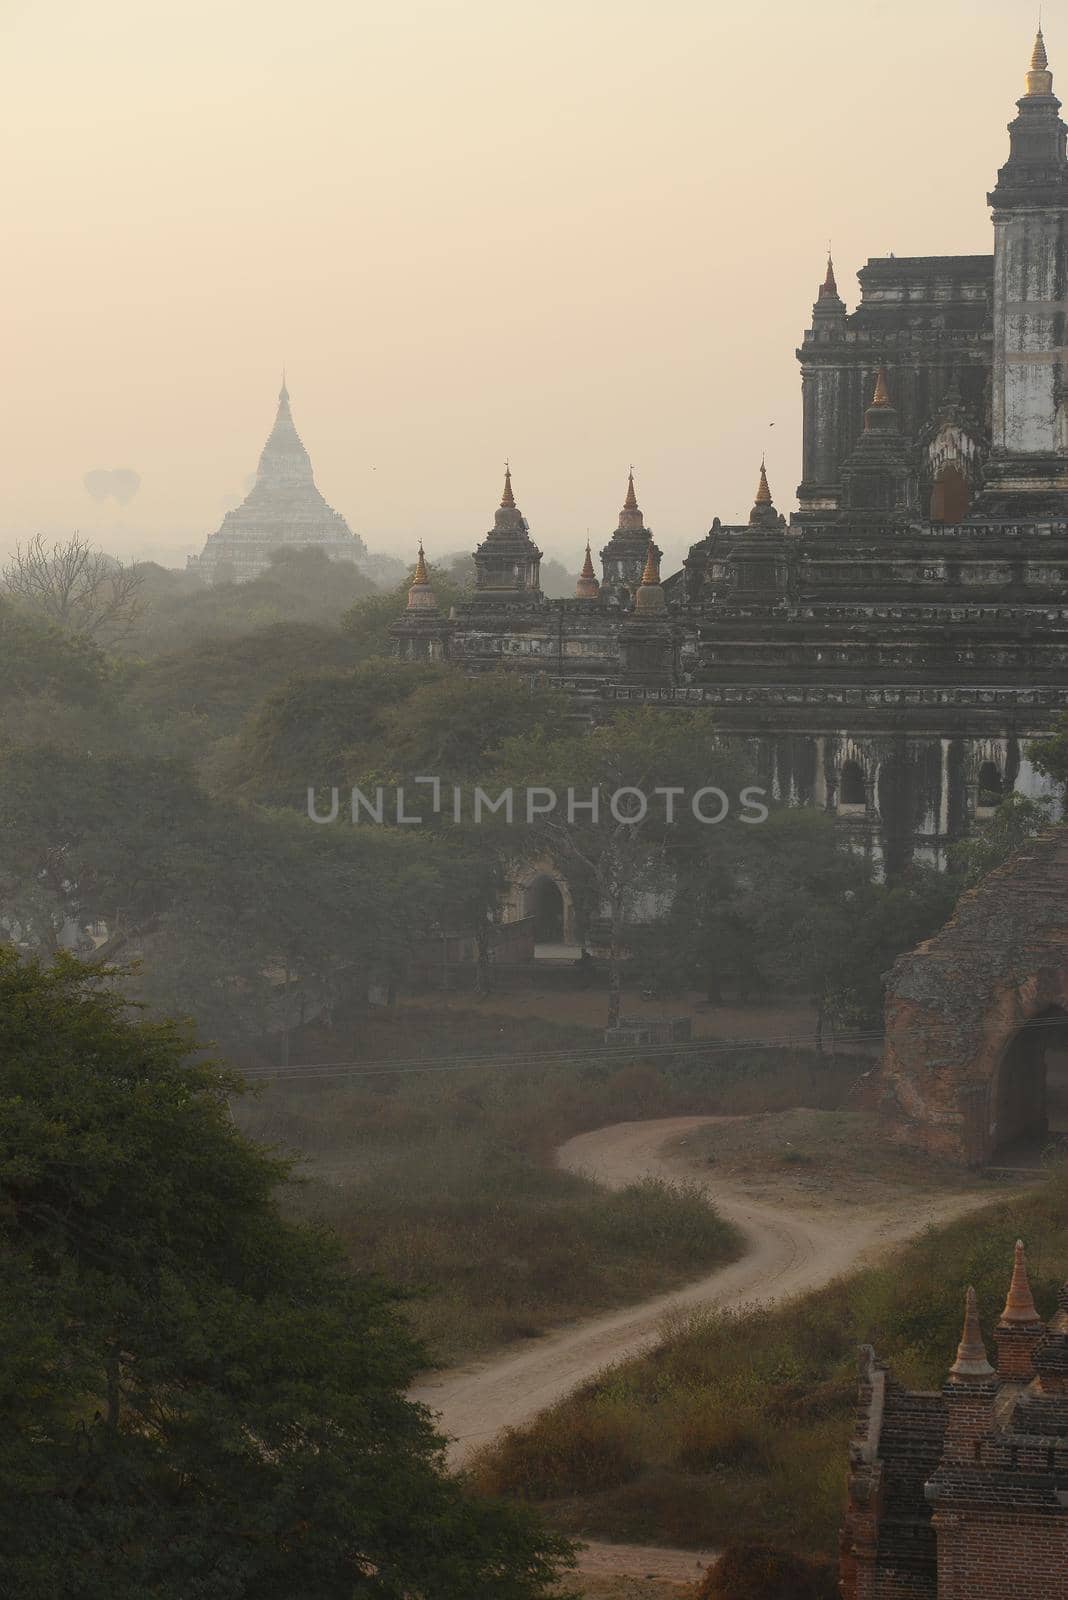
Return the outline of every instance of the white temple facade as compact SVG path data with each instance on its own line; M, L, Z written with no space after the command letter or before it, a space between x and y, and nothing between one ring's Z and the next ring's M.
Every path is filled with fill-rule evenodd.
M352 532L343 516L327 503L315 483L311 460L293 422L287 387L283 379L275 422L261 454L254 486L240 506L227 513L219 529L208 537L202 555L188 558L188 566L209 581L249 581L271 567L271 551L284 547L322 549L331 559L365 563L368 554L363 540Z

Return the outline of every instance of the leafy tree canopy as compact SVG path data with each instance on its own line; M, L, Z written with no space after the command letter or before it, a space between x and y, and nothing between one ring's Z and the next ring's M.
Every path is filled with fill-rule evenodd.
M106 661L99 648L85 637L74 637L54 624L0 597L0 703L32 695L47 694L60 701L83 706L99 701L108 678Z
M234 634L218 634L167 655L158 656L132 671L129 704L161 723L190 723L199 735L197 742L235 734L269 694L283 687L294 676L354 668L358 655L350 639L336 628L305 621L284 621Z
M0 1517L5 1595L15 1600L226 1600L533 1600L547 1594L567 1548L523 1511L469 1499L443 1469L443 1448L424 1411L404 1398L422 1358L399 1321L395 1295L375 1280L350 1274L332 1237L284 1219L278 1203L286 1166L237 1132L226 1104L237 1083L215 1065L191 1062L192 1039L176 1024L140 1021L103 981L108 976L64 956L47 969L0 950L0 1386L5 1446L0 1462Z
M321 549L284 549L275 554L270 570L247 582L229 581L208 585L188 574L168 574L161 580L158 567L152 570L152 582L145 585L145 612L124 646L128 654L146 658L186 650L195 642L217 639L289 622L302 622L336 626L346 609L363 596L374 593L373 581L352 562L331 560Z
M1037 771L1054 779L1068 790L1068 714L1064 714L1059 720L1053 733L1045 738L1031 743L1028 748L1029 758Z
M1031 799L1013 792L971 834L954 845L950 853L951 866L961 888L971 887L1004 862L1025 843L1051 824L1051 806L1048 801ZM1068 734L1065 741L1068 756ZM1068 763L1064 772L1068 778Z

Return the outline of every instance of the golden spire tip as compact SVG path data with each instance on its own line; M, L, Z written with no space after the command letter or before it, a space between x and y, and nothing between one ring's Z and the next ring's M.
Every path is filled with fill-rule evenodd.
M625 510L633 511L638 509L634 481L633 467L630 467L628 475L628 486L624 506Z
M1021 1323L1034 1324L1040 1320L1033 1298L1027 1271L1024 1245L1022 1240L1017 1240L1015 1245L1013 1272L1006 1302L1001 1319L1001 1323Z
M980 1328L975 1287L969 1287L966 1292L964 1321L961 1339L954 1364L950 1371L950 1378L983 1379L995 1375L988 1359Z

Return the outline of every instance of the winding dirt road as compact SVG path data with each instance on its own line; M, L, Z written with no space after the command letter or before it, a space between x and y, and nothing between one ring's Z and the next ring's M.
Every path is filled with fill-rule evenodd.
M917 1195L879 1210L822 1207L817 1217L798 1207L755 1203L687 1166L684 1153L668 1148L693 1130L724 1119L710 1117L683 1117L612 1125L570 1140L557 1152L560 1165L615 1189L646 1176L702 1182L721 1213L741 1230L747 1248L739 1260L681 1288L640 1304L561 1329L505 1354L427 1377L412 1394L438 1414L441 1429L450 1439L450 1464L460 1468L472 1452L506 1427L521 1425L606 1367L648 1349L661 1339L666 1314L699 1307L738 1308L772 1303L822 1285L929 1226L991 1202L988 1194ZM583 1571L646 1573L678 1581L684 1567L692 1574L699 1552L640 1550L590 1544Z

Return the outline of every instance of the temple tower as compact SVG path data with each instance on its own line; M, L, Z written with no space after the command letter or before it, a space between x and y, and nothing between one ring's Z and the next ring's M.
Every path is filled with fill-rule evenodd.
M422 661L440 660L444 657L449 629L449 622L442 617L427 569L423 547L420 542L417 560L410 584L405 613L390 626L394 654L403 659Z
M333 560L359 562L368 554L363 540L353 533L342 516L327 503L315 483L311 459L294 423L284 375L274 424L261 453L254 485L240 506L227 513L219 529L208 537L202 556L189 559L189 567L214 582L221 578L252 579L271 568L271 552L281 548L318 548Z
M632 469L628 475L627 490L617 527L600 553L602 564L602 588L609 596L619 600L627 600L635 594L643 580L652 533L645 525L643 514L637 501ZM656 561L660 559L660 551L654 547Z
M864 428L851 455L842 467L842 509L839 520L852 524L868 521L883 524L915 518L918 513L916 476L911 452L901 431L899 413L891 401L886 369L880 368L876 380L872 401L865 414Z
M477 571L475 599L479 601L519 601L541 597L539 573L541 553L531 537L527 523L515 501L510 472L508 465L500 505L495 513L494 526L473 554Z
M1017 116L1009 126L1010 154L989 197L995 232L994 281L994 346L992 412L992 452L986 474L982 513L1039 515L1068 509L1068 353L1065 324L1068 311L1068 130L1060 117L1043 37L1039 31Z
M838 291L832 259L828 253L826 274L813 307L811 325L804 335L804 363L802 369L803 444L803 480L797 492L802 513L825 513L838 508L843 427L848 426L842 350L847 340L847 309Z

